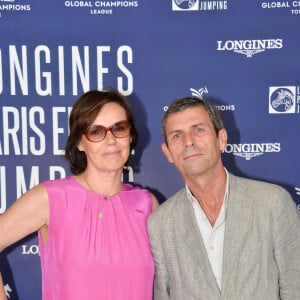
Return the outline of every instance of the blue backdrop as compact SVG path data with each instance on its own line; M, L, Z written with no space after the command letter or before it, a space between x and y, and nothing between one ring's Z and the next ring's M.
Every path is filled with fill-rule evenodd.
M167 162L160 149L161 137L160 121L165 109L173 99L191 95L213 99L221 112L229 135L228 145L223 154L225 166L235 174L264 180L282 185L289 191L299 208L300 204L299 152L300 144L300 84L299 49L300 1L246 1L154 0L50 1L2 0L0 6L0 212L4 212L21 194L43 180L62 177L70 174L63 155L63 149L68 133L68 117L72 104L85 90L107 87L116 88L130 99L136 113L140 142L131 158L132 168L127 179L151 189L161 203L184 185L174 166ZM5 251L1 258L1 266L8 295L12 299L41 300L41 280L37 237L33 234Z

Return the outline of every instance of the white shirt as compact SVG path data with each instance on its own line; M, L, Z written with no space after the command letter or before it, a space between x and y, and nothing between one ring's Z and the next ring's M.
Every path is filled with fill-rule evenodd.
M193 206L194 212L196 219L207 253L210 264L214 275L218 285L221 291L222 274L223 258L224 235L225 229L225 217L227 202L227 198L229 186L229 178L227 170L225 169L227 179L226 180L226 190L223 203L216 221L213 227L211 225L207 217L201 207L199 203L192 194L187 185L186 186L188 199L190 200Z

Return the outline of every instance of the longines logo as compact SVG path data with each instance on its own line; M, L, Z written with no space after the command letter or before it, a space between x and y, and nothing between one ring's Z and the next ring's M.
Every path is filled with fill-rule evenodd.
M172 0L172 10L175 11L208 11L223 10L227 10L228 6L228 1L210 1L190 0Z
M217 51L232 51L241 54L245 55L248 58L250 58L255 54L263 52L266 50L282 49L283 45L283 40L281 39L265 39L263 40L233 40L221 41L217 41Z
M22 250L21 254L26 255L40 255L39 246L37 245L23 245L21 246Z
M269 88L269 113L272 114L290 114L299 113L300 111L300 87L292 86L272 86L270 87Z
M223 152L229 154L233 154L233 155L241 157L247 160L249 160L254 157L256 157L262 155L266 153L276 153L281 151L280 143L246 143L244 144L227 144L227 145Z

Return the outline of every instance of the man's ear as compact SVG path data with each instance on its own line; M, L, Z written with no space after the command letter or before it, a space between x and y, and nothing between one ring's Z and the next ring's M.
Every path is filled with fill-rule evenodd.
M162 151L166 157L169 162L172 163L174 162L172 158L171 154L168 147L166 143L162 143L161 147L162 149Z
M219 132L219 137L218 135L220 147L221 152L222 151L224 151L227 145L227 132L225 128L221 129Z

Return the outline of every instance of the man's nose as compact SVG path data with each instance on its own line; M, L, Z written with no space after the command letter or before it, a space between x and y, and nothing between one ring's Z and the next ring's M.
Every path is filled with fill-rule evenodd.
M191 133L187 133L186 132L184 141L185 143L185 147L193 146L194 144L194 138L192 134Z

